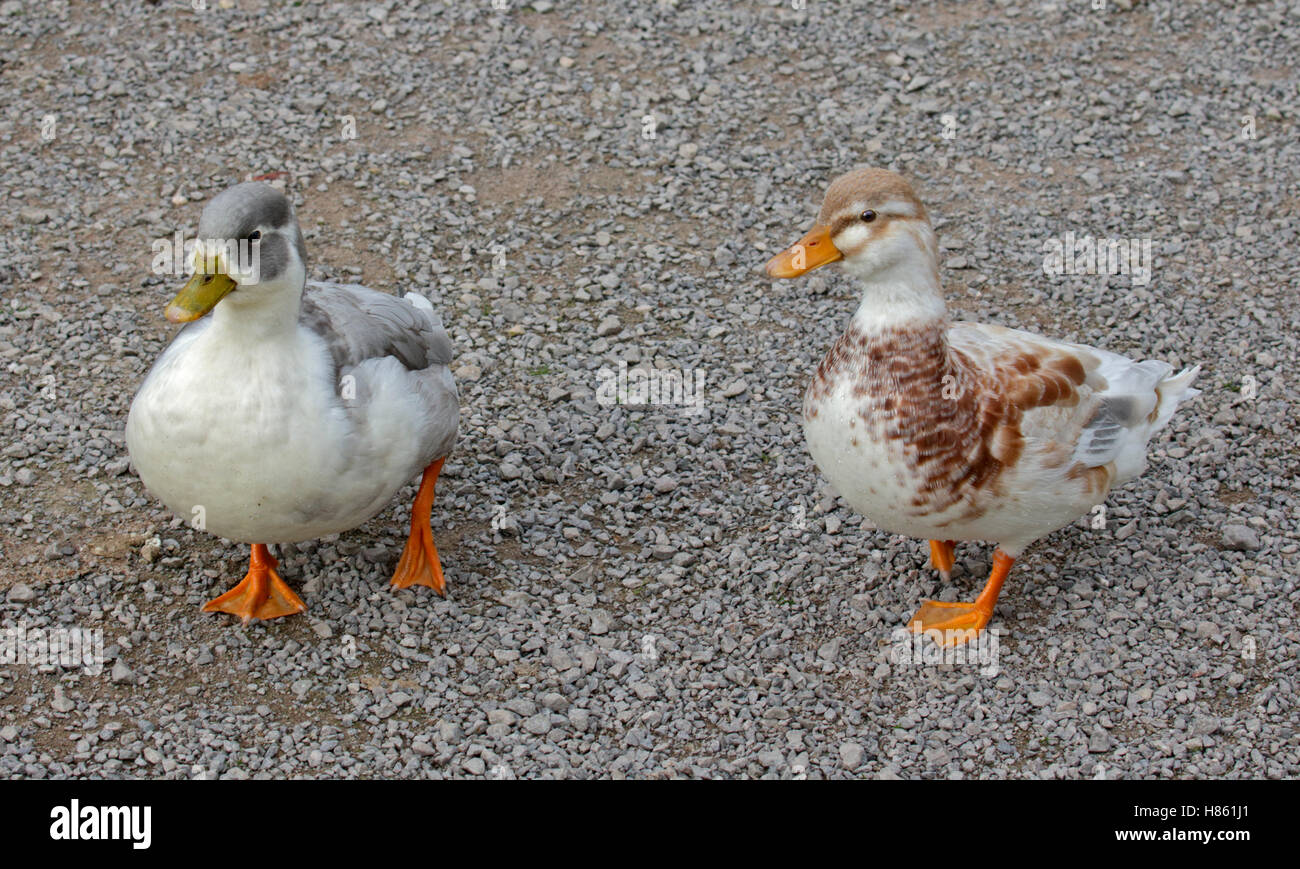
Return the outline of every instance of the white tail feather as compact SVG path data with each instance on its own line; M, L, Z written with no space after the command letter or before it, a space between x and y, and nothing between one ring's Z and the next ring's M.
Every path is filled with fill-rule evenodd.
M432 312L434 308L431 302L424 296L413 292L409 292L404 295L404 299L411 303L414 307Z
M1190 385L1201 369L1199 364L1159 382L1156 387L1158 398L1152 432L1158 431L1166 425L1181 402L1188 400L1200 394L1200 390L1194 389Z

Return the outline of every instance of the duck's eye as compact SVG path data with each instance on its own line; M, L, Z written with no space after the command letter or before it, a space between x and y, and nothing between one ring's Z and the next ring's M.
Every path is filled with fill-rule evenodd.
M258 240L261 238L261 234L260 230L254 230L249 236L249 240L252 241Z
M877 215L873 210L868 209L861 213L860 218L863 222L871 222L876 219Z

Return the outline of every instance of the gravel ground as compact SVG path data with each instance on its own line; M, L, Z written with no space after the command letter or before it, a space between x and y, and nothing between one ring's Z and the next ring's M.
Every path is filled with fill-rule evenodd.
M1297 441L1288 420L1297 404L1297 4L1080 1L943 3L613 2L291 4L250 2L80 4L2 0L0 10L0 565L0 628L102 628L108 661L103 671L0 666L0 774L9 777L660 777L901 778L1287 777L1297 775ZM1202 363L1201 394L1153 444L1149 472L1112 495L1106 510L1040 541L1016 567L995 618L1000 640L995 666L909 659L894 633L925 595L970 596L988 570L990 547L963 544L950 587L926 568L926 544L874 531L830 492L807 456L798 417L802 388L857 303L852 285L832 268L802 282L770 283L757 269L809 226L828 179L863 161L904 171L930 206L942 240L945 284L954 313L1179 364ZM203 202L238 179L281 170L299 208L316 276L430 294L457 344L463 436L444 472L433 522L452 596L387 591L415 485L360 530L281 550L281 574L304 594L308 615L245 627L197 608L243 575L248 548L202 535L162 510L130 470L121 434L132 393L173 333L160 314L179 279L151 273L151 241L194 230ZM1043 275L1043 241L1065 234L1153 239L1154 278ZM620 363L705 373L703 407L611 406L598 400L599 370Z

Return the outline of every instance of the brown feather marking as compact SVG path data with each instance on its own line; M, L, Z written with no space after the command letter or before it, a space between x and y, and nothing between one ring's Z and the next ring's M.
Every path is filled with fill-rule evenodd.
M1076 463L1067 473L1067 479L1082 481L1087 493L1094 496L1104 495L1109 489L1113 481L1115 470L1113 462L1101 466L1089 467L1082 463Z
M911 328L895 330L869 337L852 325L835 343L820 364L805 397L805 414L810 419L839 382L847 380L868 436L898 445L910 476L921 483L911 503L913 515L939 513L964 500L969 507L962 518L975 518L983 513L979 496L988 492L998 493L1001 474L1019 460L1025 447L1021 426L1025 412L1038 407L1077 404L1085 373L1079 359L1057 352L1020 352L996 360L984 369L963 353L948 346L946 322L936 321ZM1109 477L1088 471L1087 486L1108 486Z

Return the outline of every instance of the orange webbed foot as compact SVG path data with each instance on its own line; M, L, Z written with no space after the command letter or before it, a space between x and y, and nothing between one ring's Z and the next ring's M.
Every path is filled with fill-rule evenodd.
M910 629L915 633L924 633L932 636L938 645L949 647L961 645L975 638L991 619L992 612L979 609L977 604L964 602L947 602L927 600L920 607L909 622Z
M253 544L250 556L249 570L241 582L233 588L203 606L205 612L225 612L240 617L244 624L255 618L265 620L304 612L307 608L301 599L281 578L275 569L279 564L264 544Z
M446 585L437 550L433 540L430 519L436 481L445 459L439 459L425 469L419 490L412 509L411 528L403 553L391 581L391 586L395 588L406 588L416 584L430 587L440 595L445 596Z
M999 549L995 552L993 566L989 579L978 598L973 602L961 602L925 601L909 621L909 628L915 633L924 633L931 636L938 645L948 647L962 645L976 638L990 621L1003 584L1015 559ZM935 540L931 542L933 552Z

